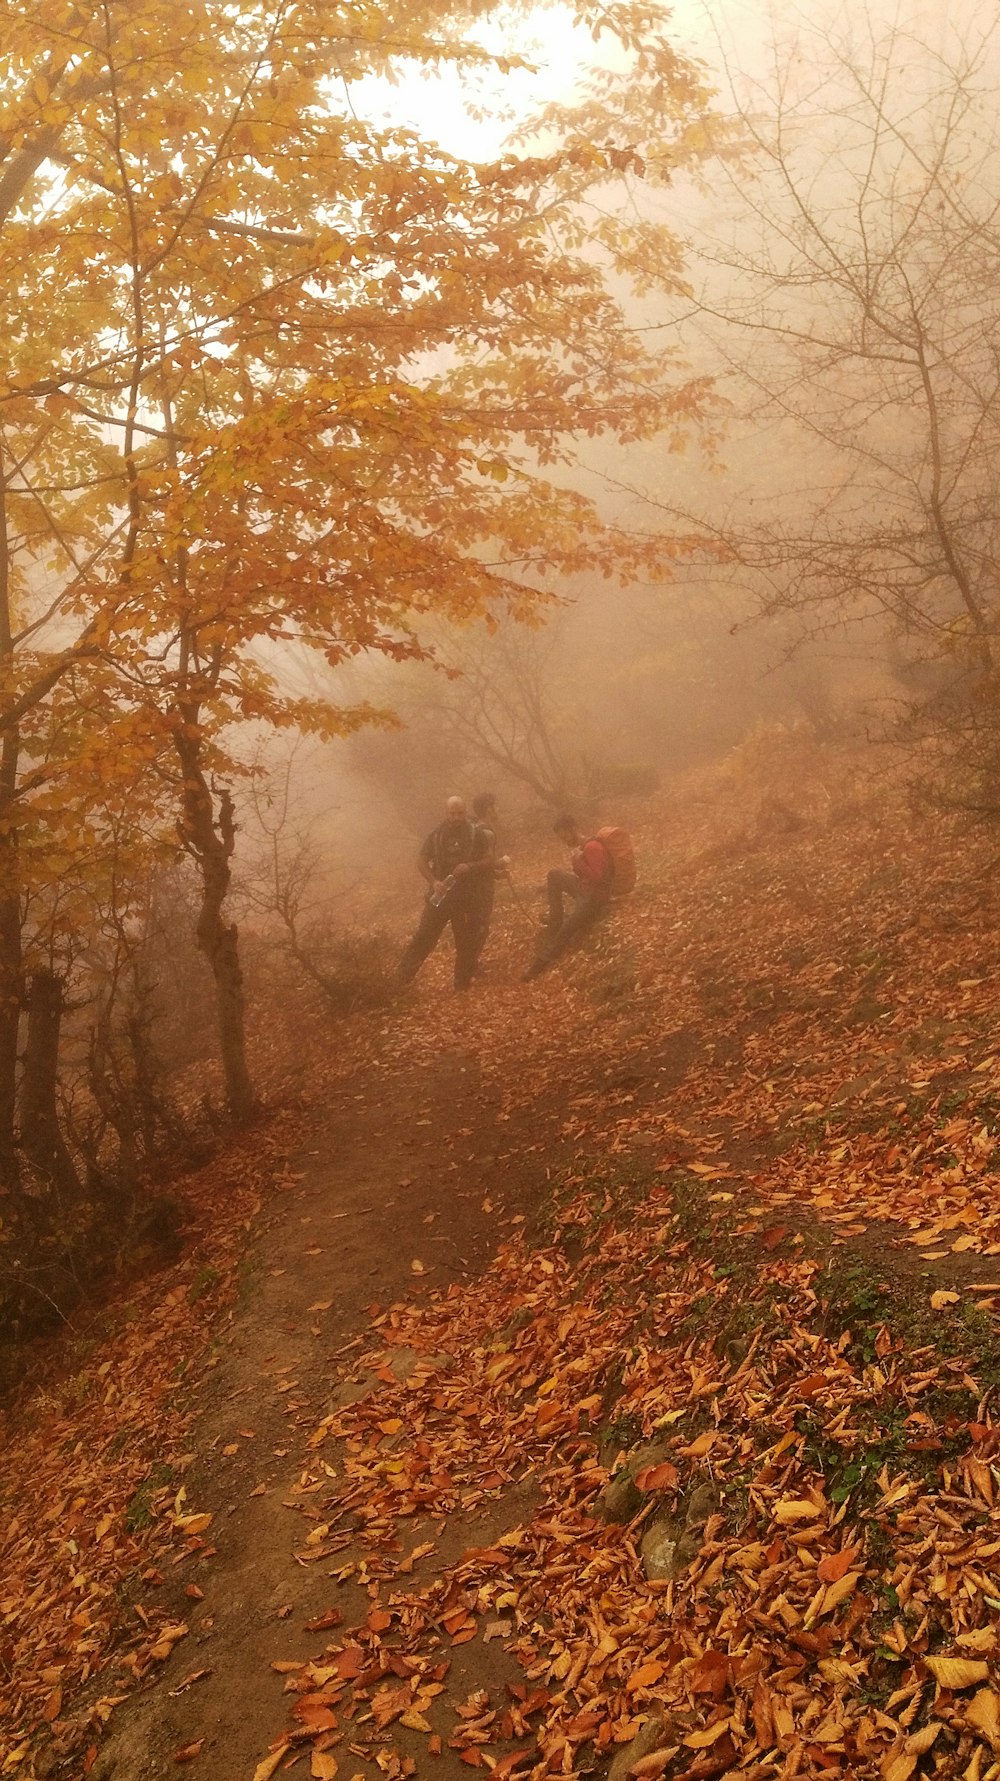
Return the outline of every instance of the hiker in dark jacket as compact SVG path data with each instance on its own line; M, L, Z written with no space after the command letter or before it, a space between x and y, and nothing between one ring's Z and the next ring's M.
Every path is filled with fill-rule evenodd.
M455 948L454 984L457 991L467 988L474 974L477 955L479 926L476 897L480 882L493 874L493 849L489 833L468 818L464 801L458 797L449 797L444 820L428 836L419 852L417 866L429 888L419 924L397 967L397 978L404 983L411 981L438 942L446 926L451 925Z
M547 875L548 920L536 957L523 974L525 980L530 980L548 968L578 937L592 926L606 913L611 900L614 870L611 855L603 841L585 837L572 816L560 815L554 825L554 831L571 851L571 870L555 868Z

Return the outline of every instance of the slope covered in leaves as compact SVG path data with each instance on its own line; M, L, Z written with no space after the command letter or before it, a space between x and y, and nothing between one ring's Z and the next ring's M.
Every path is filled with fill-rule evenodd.
M660 811L643 829L645 886L588 953L527 992L499 989L474 1014L484 1065L503 1086L512 1160L545 1093L563 1098L562 1138L577 1148L542 1228L507 1244L483 1282L377 1315L360 1368L364 1395L320 1422L308 1443L302 1498L336 1577L361 1576L371 1599L366 1618L326 1642L309 1665L282 1664L295 1705L259 1776L294 1766L308 1748L313 1774L426 1774L439 1754L502 1776L620 1774L688 1781L714 1776L1000 1775L997 1631L1000 1537L994 1394L1000 1375L991 1311L996 1290L992 995L1000 962L987 889L992 846L863 782L856 766L787 736ZM414 1588L411 1573L450 1521L528 1476L539 1494L534 1515ZM452 1703L447 1726L434 1713L458 1645L502 1639L523 1680ZM606 1520L609 1481L632 1473L620 1520ZM390 1363L400 1350L424 1358L401 1385ZM428 1000L418 1044L441 1043Z
M988 837L910 810L881 772L786 733L630 812L643 863L640 888L577 957L528 986L517 981L529 936L517 905L501 903L488 977L464 1004L447 993L448 959L436 956L399 1012L341 1027L339 1051L314 1067L316 1104L365 1084L427 1148L445 1221L457 1186L550 1177L533 1219L514 1218L484 1274L439 1286L420 1227L412 1235L414 1296L372 1306L348 1381L338 1359L326 1406L289 1419L287 1604L324 1585L324 1608L308 1617L309 1657L275 1624L271 1676L249 1677L261 1737L257 1781L287 1770L314 1777L455 1774L707 1776L1000 1776L1000 1527L994 1298L1000 1296L993 1166L996 1080L992 998L1000 967ZM171 1666L159 1622L114 1658L115 1618L82 1602L90 1627L73 1626L81 1578L99 1581L105 1602L160 1551L213 1537L184 1519L203 1509L150 1486L150 1526L125 1540L125 1505L150 1478L150 1441L194 1442L174 1394L159 1423L149 1392L181 1358L169 1341L145 1356L133 1328L113 1353L130 1380L108 1379L126 1405L145 1404L141 1449L111 1396L12 1433L7 1497L22 1525L5 1554L8 1774L47 1773L85 1669L91 1763L103 1704ZM471 1069L496 1118L447 1159L403 1085L443 1059L458 1084ZM169 1758L227 1778L226 1755L206 1721ZM201 1341L190 1261L176 1306L185 1358ZM54 1507L51 1537L30 1509L41 1487ZM32 1567L48 1582L44 1603L30 1599Z

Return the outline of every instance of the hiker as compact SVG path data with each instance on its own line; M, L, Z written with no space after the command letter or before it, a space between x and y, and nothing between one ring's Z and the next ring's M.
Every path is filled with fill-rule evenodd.
M576 938L596 923L606 912L610 903L614 878L613 856L604 841L596 837L585 838L572 815L559 815L553 830L571 851L571 870L551 869L547 875L548 918L536 957L522 975L529 981L549 967ZM566 910L566 898L573 900Z
M446 927L450 924L455 944L454 987L460 991L468 987L474 974L478 950L479 919L476 898L480 883L494 873L493 848L490 832L469 820L463 798L448 797L444 819L428 836L418 854L417 868L429 887L418 929L401 957L397 969L397 979L405 984L411 981L436 945Z
M488 838L493 870L477 875L472 886L472 899L474 903L477 938L477 962L489 936L494 907L497 879L509 875L509 861L505 855L501 860L497 856L497 802L495 794L483 791L472 799L472 812L474 821Z

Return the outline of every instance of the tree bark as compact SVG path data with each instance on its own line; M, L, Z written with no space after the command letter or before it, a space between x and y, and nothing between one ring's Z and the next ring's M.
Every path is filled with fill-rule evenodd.
M11 819L16 794L19 759L19 734L16 722L5 726L0 741L0 1181L10 1189L17 1183L18 1159L16 1144L16 1083L19 1030L23 999L22 929L17 832ZM0 452L0 668L1 704L7 700L13 675L13 647L10 605L10 556L6 496L6 468Z
M58 1063L63 1006L63 984L49 968L39 968L32 973L28 993L28 1023L20 1101L21 1148L37 1171L59 1189L76 1199L81 1193L80 1180L60 1128L57 1104Z
M237 1126L248 1123L257 1105L246 1056L245 1010L237 926L224 919L224 907L231 880L231 860L235 844L235 809L228 789L221 792L217 819L212 795L202 770L200 734L196 713L188 709L180 711L180 721L175 727L175 745L183 773L181 835L185 848L198 865L201 881L201 906L196 928L197 944L209 963L214 978L219 1038L229 1112Z

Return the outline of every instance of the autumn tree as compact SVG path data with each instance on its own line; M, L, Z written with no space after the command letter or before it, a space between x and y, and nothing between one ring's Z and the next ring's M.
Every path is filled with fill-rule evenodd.
M706 391L628 320L629 290L668 299L683 288L676 241L618 204L631 183L659 184L710 147L703 82L642 4L581 7L577 23L615 51L606 66L580 78L572 101L542 113L520 149L478 164L375 115L372 81L418 70L504 71L477 36L480 6L348 7L256 1L237 11L217 0L107 0L86 9L64 0L3 7L6 70L0 90L0 294L6 346L0 402L0 1161L14 1169L14 1072L24 995L21 860L25 836L39 827L34 761L49 754L56 687L113 675L119 695L111 720L124 772L139 758L174 804L174 837L198 865L203 891L197 937L215 976L227 1097L237 1120L251 1111L237 936L225 910L236 831L232 727L247 719L343 732L372 714L282 693L279 645L294 638L335 664L369 650L404 659L421 652L413 620L430 611L464 623L498 605L517 615L544 597L551 577L594 567L626 579L662 562L669 546L617 530L571 484L580 439L681 438L701 416ZM66 810L88 797L86 747L60 764Z
M400 773L402 755L413 752L419 764L433 752L441 756L438 777L448 783L500 776L545 805L561 811L591 792L583 756L583 740L569 722L559 663L566 643L557 617L541 627L502 623L494 629L437 628L433 640L434 667L412 672L395 703L405 726L403 736L366 734L354 752L363 770L376 773L384 784ZM406 786L412 809L414 787Z
M998 440L1000 397L995 291L1000 264L1000 136L996 121L1000 42L994 22L962 26L957 14L930 33L856 14L840 27L802 21L773 48L770 71L753 81L733 75L745 136L753 142L752 175L731 184L727 203L714 211L702 288L703 335L744 420L725 510L717 493L705 527L728 552L734 585L753 592L763 613L796 618L814 638L851 623L869 627L876 614L904 660L936 664L920 714L980 781L994 778L998 755Z

